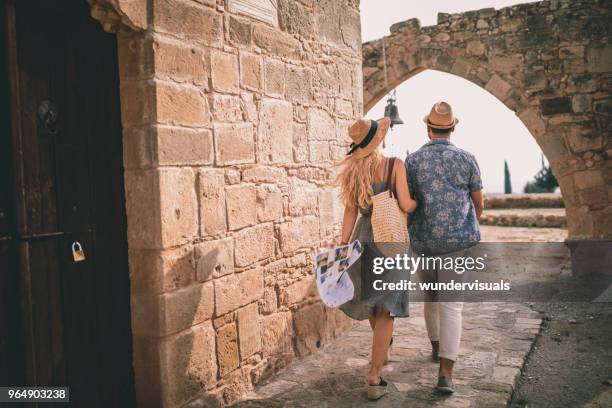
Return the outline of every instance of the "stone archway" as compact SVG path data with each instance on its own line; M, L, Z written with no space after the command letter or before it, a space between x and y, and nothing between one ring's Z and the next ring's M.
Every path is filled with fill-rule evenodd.
M413 19L393 25L389 36L363 44L364 108L367 112L389 91L423 70L434 69L462 77L484 88L517 114L541 147L548 159L561 187L566 206L570 239L612 239L612 117L612 99L610 95L612 84L612 46L608 38L612 33L611 2L607 0L584 1L548 1L514 6L497 10L491 8L457 14L439 14L437 26L420 27L419 20ZM382 46L384 40L389 89L385 84Z

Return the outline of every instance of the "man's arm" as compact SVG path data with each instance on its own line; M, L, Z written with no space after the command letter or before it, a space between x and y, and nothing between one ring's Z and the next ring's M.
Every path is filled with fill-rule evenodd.
M478 190L476 191L472 191L470 194L476 212L477 218L478 220L480 217L484 209L484 200L482 192L482 190Z

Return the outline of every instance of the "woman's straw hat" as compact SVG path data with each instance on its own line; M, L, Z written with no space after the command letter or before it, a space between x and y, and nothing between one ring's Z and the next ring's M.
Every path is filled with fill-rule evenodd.
M387 116L376 121L364 119L359 120L348 128L349 137L354 141L351 145L351 150L347 153L357 158L362 158L373 152L382 142L390 126L391 120Z
M448 103L444 102L438 102L433 106L429 115L425 116L424 121L429 127L437 129L451 129L459 123L458 119L454 117L453 113L452 108Z

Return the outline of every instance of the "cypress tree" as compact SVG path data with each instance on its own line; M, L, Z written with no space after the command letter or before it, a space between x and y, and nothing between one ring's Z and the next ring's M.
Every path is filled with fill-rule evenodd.
M512 192L512 187L510 177L510 173L507 161L504 161L504 193L507 194L511 194Z

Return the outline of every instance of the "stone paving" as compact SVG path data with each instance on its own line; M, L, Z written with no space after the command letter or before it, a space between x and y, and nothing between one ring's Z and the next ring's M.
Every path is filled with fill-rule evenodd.
M518 208L516 209L493 209L485 210L480 220L482 225L491 225L517 227L564 227L567 225L565 208Z
M450 397L439 395L433 388L437 375L437 365L431 361L429 344L424 324L422 303L416 303L411 306L411 318L396 319L391 359L384 369L383 377L393 383L390 393L377 402L369 402L365 395L365 379L370 354L371 332L367 321L359 323L355 328L324 347L318 352L296 362L284 371L245 396L235 407L357 407L366 406L389 407L506 407L512 393L514 385L541 325L540 315L525 304L509 303L465 303L462 348L455 372L456 393ZM562 241L565 237L565 229L542 229L483 227L483 240L490 241Z

